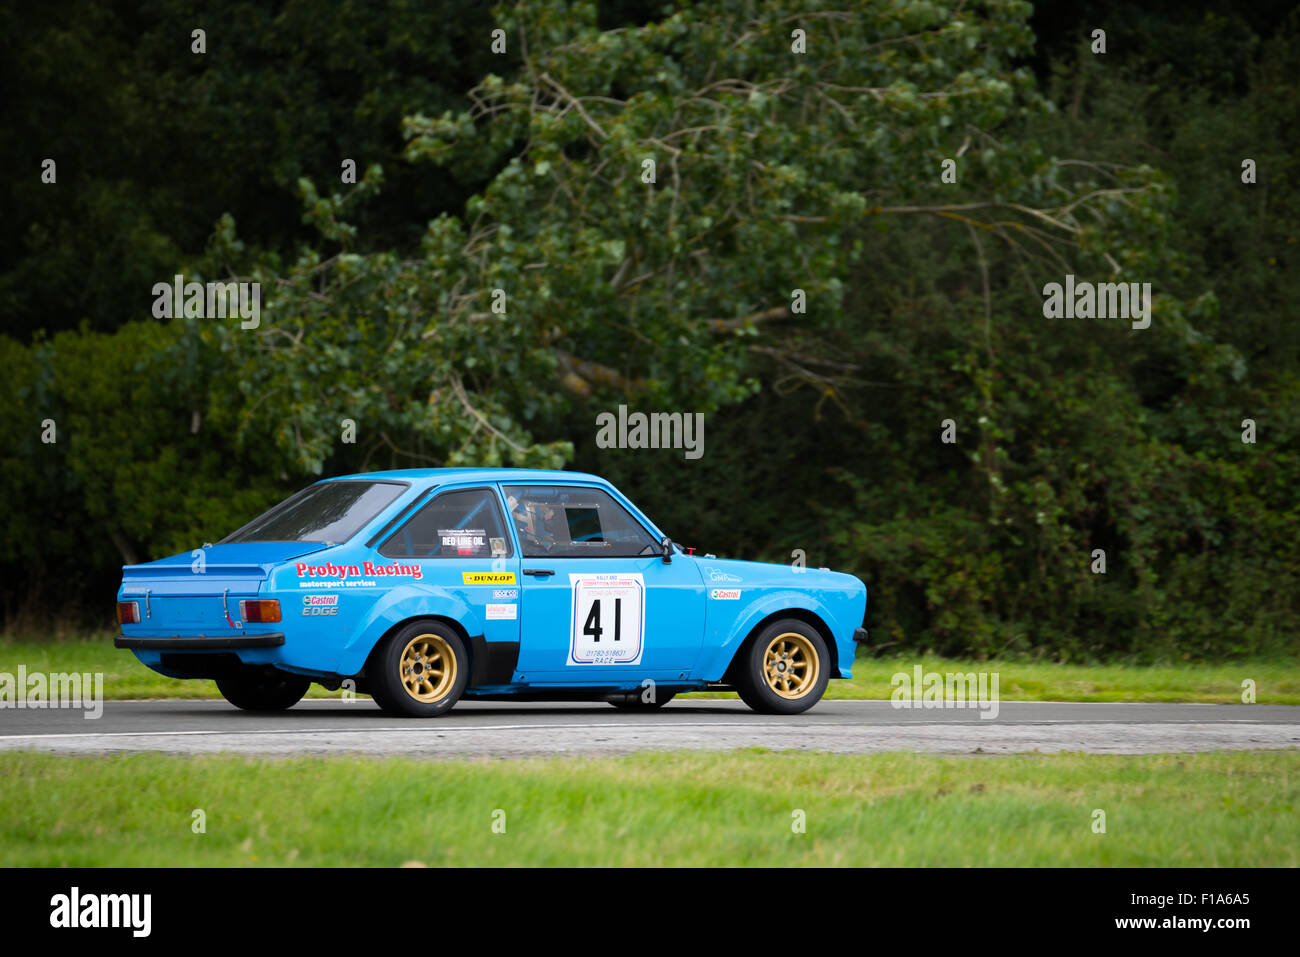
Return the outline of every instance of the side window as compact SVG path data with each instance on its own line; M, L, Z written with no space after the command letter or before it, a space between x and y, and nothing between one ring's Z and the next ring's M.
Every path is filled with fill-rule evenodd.
M513 486L504 489L512 519L518 532L523 555L530 558L553 557L632 557L657 554L659 547L652 537L624 508L605 492L595 488L560 486Z
M490 489L472 489L443 492L434 498L384 541L378 550L383 556L396 558L490 558L511 555L510 543L503 524L495 494Z

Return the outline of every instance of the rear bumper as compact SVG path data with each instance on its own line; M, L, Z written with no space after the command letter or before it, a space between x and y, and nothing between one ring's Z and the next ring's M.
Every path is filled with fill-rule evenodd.
M140 637L120 635L114 639L114 647L126 649L154 651L167 651L188 650L203 651L277 647L285 645L284 633L268 633L257 635L225 636L158 636Z

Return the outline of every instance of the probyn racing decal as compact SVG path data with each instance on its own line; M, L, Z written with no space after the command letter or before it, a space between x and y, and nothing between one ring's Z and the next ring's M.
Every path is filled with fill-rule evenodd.
M513 585L517 583L513 572L462 572L463 583L469 585L475 584L492 585Z
M642 573L609 573L587 574L569 573L573 594L568 665L590 665L639 664L642 658L644 622L644 584Z
M394 563L377 565L367 560L359 566L355 564L339 564L329 563L321 565L314 565L303 562L295 563L297 577L301 579L320 577L345 581L350 577L409 577L417 580L422 579L422 567L417 564L402 564Z
M517 619L518 605L513 603L504 603L500 604L488 603L486 606L486 620L513 620Z

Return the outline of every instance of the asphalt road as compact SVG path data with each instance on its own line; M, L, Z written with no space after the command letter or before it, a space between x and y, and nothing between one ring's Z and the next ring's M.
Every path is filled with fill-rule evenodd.
M892 751L967 753L1058 752L1131 753L1300 748L1300 706L1092 703L1001 703L997 717L989 721L976 710L897 710L887 701L824 701L803 716L779 717L754 714L736 699L678 700L651 714L629 714L602 703L551 704L464 701L441 719L402 720L383 714L368 698L353 701L305 700L287 712L271 715L248 714L220 701L108 701L98 719L86 719L80 710L0 710L0 749L92 754L149 751L189 754L218 752L281 755L352 753L440 758L623 754L641 750L762 748L853 753Z

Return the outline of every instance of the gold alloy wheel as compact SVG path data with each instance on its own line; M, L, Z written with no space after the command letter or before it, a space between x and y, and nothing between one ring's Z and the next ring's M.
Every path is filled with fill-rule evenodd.
M818 654L808 638L801 634L793 632L787 632L777 636L770 642L764 655L763 666L764 678L770 689L782 698L796 700L805 696L816 684L819 677L820 663Z
M434 702L445 696L455 684L457 673L457 662L451 647L445 639L435 634L424 634L411 638L402 654L399 667L402 682L408 695L414 700L426 703Z

